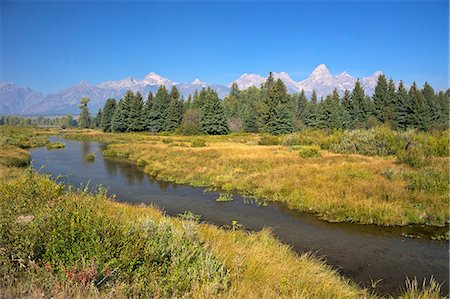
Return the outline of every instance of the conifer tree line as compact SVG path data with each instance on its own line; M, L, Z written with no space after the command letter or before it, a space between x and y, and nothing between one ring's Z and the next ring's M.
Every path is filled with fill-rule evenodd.
M396 86L392 79L388 80L385 75L379 75L373 96L366 95L359 79L351 91L346 90L341 96L336 89L330 94L319 100L315 91L308 99L304 91L296 94L289 94L285 85L281 79L275 79L271 72L260 88L252 87L240 91L236 83L232 84L229 95L222 101L212 88L203 88L200 92L196 92L185 100L174 85L170 91L164 86L160 86L155 94L149 93L146 100L139 92L128 91L120 101L108 99L103 107L92 120L91 127L96 126L106 132L135 132L142 131L157 132L166 131L189 135L198 134L223 135L231 131L262 132L276 135L289 133L306 128L333 129L349 129L368 128L384 124L396 130L416 129L423 131L447 129L449 117L449 102L450 90L437 92L426 82L422 89L414 82L408 90L402 81ZM80 107L84 116L88 115L85 110L85 100ZM86 124L80 114L79 124Z

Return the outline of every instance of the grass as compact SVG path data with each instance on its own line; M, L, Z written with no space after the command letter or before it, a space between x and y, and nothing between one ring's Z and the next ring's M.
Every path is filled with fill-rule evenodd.
M186 297L203 298L376 298L366 290L361 289L311 254L296 254L290 248L276 240L267 229L252 233L238 229L239 225L234 222L231 230L199 222L199 217L188 212L178 217L167 217L159 210L150 206L135 206L116 202L107 197L103 189L99 189L94 195L84 190L67 188L53 181L47 176L36 174L30 170L0 165L0 292L4 298L24 297L37 298L47 297L60 298ZM409 284L401 298L439 298L440 286L433 281L428 284L420 285L413 280ZM18 148L1 146L3 152L13 151ZM356 176L365 175L355 171Z
M47 149L51 150L54 149L58 149L65 148L65 144L61 142L51 142L46 145Z
M225 136L203 136L209 147L193 148L188 145L197 137L177 136L163 136L181 145L176 147L161 141L161 137L144 133L110 134L95 131L68 134L67 138L96 139L109 142L105 155L126 157L132 161L140 163L146 172L160 179L173 182L220 189L226 192L238 192L248 196L283 202L293 209L316 213L320 218L334 222L346 221L364 224L393 225L424 224L429 225L444 226L449 218L448 203L448 158L429 156L427 166L419 168L397 162L396 156L367 156L356 154L334 153L324 149L320 150L321 157L312 159L300 156L296 150L298 143L307 143L315 149L313 141L325 144L333 142L332 136L326 140L322 137L315 136L311 137L285 136L281 145L257 145L261 138L254 134L240 134Z

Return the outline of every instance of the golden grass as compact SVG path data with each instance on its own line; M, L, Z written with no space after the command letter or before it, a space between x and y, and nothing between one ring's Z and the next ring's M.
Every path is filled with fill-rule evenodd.
M405 165L397 164L394 157L372 157L349 154L336 154L321 150L321 157L302 158L296 151L284 146L259 146L254 144L255 135L249 135L247 140L240 135L227 137L205 136L207 147L194 148L189 145L193 137L179 136L152 136L144 133L110 134L94 131L69 135L68 138L98 139L111 143L104 155L113 155L124 156L144 167L144 171L160 179L197 186L218 188L227 191L233 191L259 198L283 202L292 209L317 213L320 218L333 222L346 221L366 224L395 225L419 224L444 225L448 218L448 194L444 192L427 192L423 190L410 190L408 178L405 174L419 172ZM431 169L445 175L449 164L447 159L435 158ZM389 177L386 172L395 174Z

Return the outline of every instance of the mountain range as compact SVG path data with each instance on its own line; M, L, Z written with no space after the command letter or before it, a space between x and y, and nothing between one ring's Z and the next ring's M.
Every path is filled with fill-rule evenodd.
M67 89L54 93L45 95L38 91L25 87L21 87L12 83L0 82L0 115L54 115L77 114L80 97L87 97L91 99L89 107L93 113L102 108L107 98L121 98L127 90L138 91L145 96L150 92L155 93L160 85L165 85L168 89L175 85L185 98L196 90L200 91L204 87L210 87L216 90L219 96L223 98L228 94L231 83L227 86L223 85L206 83L196 79L191 83L178 83L152 72L142 80L131 77L116 81L107 81L94 85L83 81ZM346 90L352 90L357 79L345 72L337 75L332 75L324 63L315 68L307 78L301 81L294 81L286 72L273 73L274 77L283 80L289 92L294 93L304 90L308 97L314 89L319 98L331 93L336 88L341 94ZM254 86L259 87L267 78L257 74L244 74L234 81L241 90ZM369 95L373 93L380 71L376 71L372 76L360 78L361 83L365 91Z

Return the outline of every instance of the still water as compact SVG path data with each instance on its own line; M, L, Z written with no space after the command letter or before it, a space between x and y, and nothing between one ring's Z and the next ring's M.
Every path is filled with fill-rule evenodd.
M277 238L292 247L296 252L307 252L311 251L341 273L364 287L371 287L371 281L381 280L376 287L376 292L382 294L397 294L404 285L405 278L417 277L419 281L432 276L442 284L443 294L447 294L449 289L448 277L449 271L449 247L447 241L435 241L424 238L416 239L404 237L413 234L418 235L441 234L446 232L448 228L406 227L387 228L370 225L357 225L346 223L330 223L319 220L315 216L290 210L277 203L260 205L235 195L233 201L225 202L217 202L218 192L207 192L203 189L159 181L148 175L135 165L123 160L103 157L101 153L106 145L96 142L83 142L66 140L52 136L51 141L61 141L67 145L64 149L48 150L44 147L30 150L34 168L70 185L79 186L90 182L90 186L105 186L110 194L116 194L116 200L136 204L152 204L157 206L169 215L175 215L188 211L202 216L202 220L219 225L230 225L232 220L236 220L247 229L257 231L269 226ZM95 153L96 159L92 162L85 161L84 157L88 153Z

